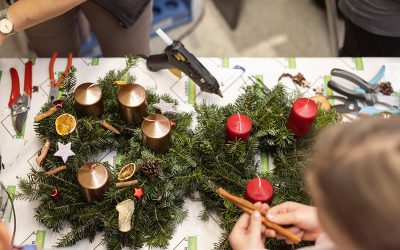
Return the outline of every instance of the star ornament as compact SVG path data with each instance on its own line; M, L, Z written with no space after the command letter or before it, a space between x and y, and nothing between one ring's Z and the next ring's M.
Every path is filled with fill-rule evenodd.
M176 105L173 103L168 103L166 102L162 99L160 99L160 102L153 105L155 108L159 109L162 114L175 114L177 112L174 106Z
M71 149L71 142L70 142L66 144L65 145L59 142L57 142L58 147L58 151L56 152L55 152L54 156L58 156L62 158L63 162L66 163L69 157L75 155L75 154Z
M138 199L142 198L144 195L143 189L140 187L138 188L134 188L134 192L133 196L137 198Z

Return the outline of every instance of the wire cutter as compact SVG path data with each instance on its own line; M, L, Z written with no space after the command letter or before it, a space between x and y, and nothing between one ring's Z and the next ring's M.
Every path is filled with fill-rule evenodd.
M18 135L21 134L27 117L27 113L29 109L32 95L32 62L28 61L25 65L24 88L24 92L21 96L20 91L20 84L18 72L15 68L11 68L10 70L12 85L10 97L8 105L10 107L11 111L12 122L15 130Z
M58 95L59 89L65 77L68 73L72 65L72 53L68 53L68 60L66 68L63 73L63 75L59 78L57 82L55 81L54 76L54 64L56 59L58 55L58 51L54 52L51 58L49 66L49 71L50 83L51 87L50 90L48 103L52 104L52 103L58 99Z
M336 92L345 96L351 101L355 101L359 100L363 102L368 106L372 106L376 104L380 104L391 109L398 109L400 106L400 98L393 96L387 96L380 93L378 85L373 85L367 82L361 78L350 72L339 69L334 69L331 71L331 75L343 78L350 81L358 86L367 93L363 93L355 90L349 89L332 80L328 82L327 86Z

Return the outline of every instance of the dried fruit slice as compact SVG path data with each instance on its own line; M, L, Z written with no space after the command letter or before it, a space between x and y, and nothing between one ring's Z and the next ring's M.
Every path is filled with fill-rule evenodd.
M127 180L132 177L136 170L136 164L132 163L129 163L122 168L118 174L118 179L119 181L123 181Z
M56 121L55 119L56 132L60 135L64 136L69 134L73 132L75 130L77 123L75 117L69 114L65 113L57 117Z

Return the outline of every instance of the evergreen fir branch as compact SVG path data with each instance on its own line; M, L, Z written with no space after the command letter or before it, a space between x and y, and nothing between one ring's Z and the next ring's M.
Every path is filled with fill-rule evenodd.
M314 136L321 128L337 122L337 114L333 111L328 112L320 110L314 124L312 135L302 138L296 138L286 125L293 99L297 94L289 95L283 85L279 84L268 93L264 93L257 85L248 86L242 95L238 97L234 104L221 107L203 104L195 105L198 123L192 140L191 153L191 158L198 162L196 170L190 169L196 176L201 176L201 178L193 178L192 183L197 181L198 185L187 185L188 189L197 186L202 198L202 202L207 211L214 211L220 214L221 227L229 232L239 217L241 212L230 203L222 201L214 192L218 187L222 187L234 194L241 196L245 193L245 184L257 175L258 163L254 161L254 155L259 151L269 151L274 159L275 170L268 174L268 178L274 185L275 193L272 205L289 200L310 204L303 178L304 169L309 165ZM252 134L246 143L240 141L229 144L225 144L225 123L228 117L236 113L242 113L251 118L253 122ZM291 249L291 246L286 246L279 241L272 239L267 242L267 249ZM216 245L216 249L230 249L226 233ZM203 218L207 217L203 211Z
M57 110L55 114L35 124L35 130L40 140L50 140L51 146L41 170L37 171L33 169L26 179L21 179L19 184L21 192L18 197L26 199L39 201L39 206L34 210L37 221L59 233L64 225L70 225L71 230L60 238L57 247L71 246L83 239L93 240L97 232L103 232L105 245L110 249L120 249L125 246L134 249L140 248L144 245L166 248L172 236L177 224L181 223L187 214L183 206L184 202L184 197L181 190L177 190L174 179L166 176L180 176L187 172L190 161L193 166L193 160L183 152L189 147L190 139L193 133L191 129L192 114L180 113L167 116L176 122L177 126L173 132L171 150L165 154L158 154L149 150L143 146L140 127L133 127L123 121L119 115L119 107L116 99L116 95L120 87L114 84L115 81L123 80L130 84L134 82L134 77L129 74L130 69L136 65L137 58L128 56L125 68L108 72L104 78L97 80L102 89L104 104L104 112L102 117L94 118L82 117L75 112L73 93L76 81L75 75L76 69L72 68L66 78L62 87L64 93L62 97L63 108ZM110 170L111 177L108 189L101 200L88 204L84 202L77 178L77 172L82 165L100 153L108 150L116 150L124 156L121 164L112 167L106 163L102 163ZM141 161L158 159L162 165L161 178L149 179L138 171L134 178L139 180L145 193L145 197L140 200L133 198L133 187L119 188L115 187L118 173L124 164L132 162L140 166ZM129 198L135 200L135 213L131 231L125 234L118 231L118 213L115 208L118 203ZM60 136L56 133L54 124L57 117L64 113L68 113L77 118L77 126L74 132L65 136ZM62 162L61 158L54 156L57 146L57 142L67 143L72 141L72 149L76 155L69 158L66 164ZM178 103L168 95L158 95L152 90L147 90L148 97L149 113L160 112L152 106L162 98L166 101ZM122 135L118 137L100 125L100 120L105 120L120 130ZM61 165L66 165L67 169L50 177L45 177L44 172ZM54 188L61 190L60 197L55 200L50 199L50 194ZM46 104L42 107L41 112L47 111L52 105ZM180 152L181 157L176 157L175 152ZM158 208L155 213L153 208Z
M176 122L177 126L173 128L171 148L166 154L159 154L144 147L140 127L125 123L120 117L117 99L117 93L121 87L114 84L115 81L126 81L128 85L134 83L134 77L129 72L137 63L137 58L129 56L123 69L109 71L98 83L102 89L104 104L104 114L98 118L81 117L75 112L73 92L76 84L75 67L69 71L62 86L63 108L57 110L55 114L35 124L35 131L39 139L51 141L51 145L47 158L40 171L32 169L26 178L20 180L19 186L21 191L17 198L39 201L39 205L35 210L35 216L38 221L57 232L69 223L71 230L60 238L57 246L71 246L83 239L93 240L97 232L103 232L103 241L108 249L121 249L125 247L136 249L145 246L166 248L177 226L187 215L184 205L185 196L191 198L198 194L205 209L201 214L201 218L208 219L210 212L216 212L220 217L218 224L226 231L215 246L220 249L228 249L227 233L231 230L240 215L241 211L218 196L215 191L219 187L224 187L233 194L243 195L245 191L245 184L257 175L263 175L258 171L259 165L254 158L255 153L268 151L272 155L275 167L274 171L267 176L274 186L275 192L273 204L288 200L310 203L302 176L310 162L311 150L315 135L322 128L337 122L339 116L333 111L324 111L320 110L313 126L313 134L302 138L296 138L286 125L292 102L296 95L288 95L283 85L279 84L267 94L257 85L247 86L244 92L234 103L221 107L204 103L195 105L195 114L179 113L166 116ZM110 172L109 186L101 200L88 204L84 202L77 178L77 172L81 166L101 153L116 150L122 157L122 162L113 166L103 163ZM253 120L253 132L246 142L236 141L228 144L225 140L225 123L229 116L236 113L244 113ZM133 187L119 188L115 187L119 170L127 163L135 163L138 168L134 178L139 180L145 196L139 200L133 198ZM114 206L127 199L135 199L135 211L131 231L123 233L118 230L118 213ZM44 172L64 164L60 157L54 156L58 142L72 142L72 150L77 154L66 161L67 169L51 177L45 177ZM77 118L77 128L71 134L64 136L57 135L54 124L57 117L66 112ZM162 100L178 104L177 100L168 95L157 95L154 90L147 90L148 114L160 112L152 105ZM147 160L158 160L161 166L159 177L151 179L140 172L140 167ZM109 122L121 132L120 136L115 135L100 125L101 120ZM268 249L290 249L280 241L269 240L267 245ZM61 190L60 197L54 201L49 197L54 188ZM192 131L192 119L196 115L197 127ZM46 112L52 105L44 104L40 112Z

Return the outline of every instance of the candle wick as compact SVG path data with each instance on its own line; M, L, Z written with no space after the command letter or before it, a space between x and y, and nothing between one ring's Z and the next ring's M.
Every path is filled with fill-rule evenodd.
M94 83L92 84L87 88L89 89L94 86L97 85L98 85L98 83Z
M242 131L242 121L240 113L238 113L239 123L239 130Z
M310 100L311 99L307 98L306 105L308 105L308 104Z
M95 173L94 169L96 166L96 164L93 164L91 167L91 173L94 174Z
M143 117L144 120L152 122L155 122L157 120L150 119L146 117Z
M259 187L261 187L261 179L258 175L257 178L258 176Z

